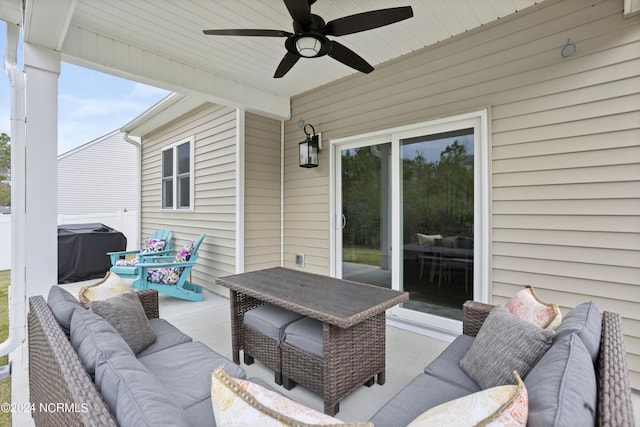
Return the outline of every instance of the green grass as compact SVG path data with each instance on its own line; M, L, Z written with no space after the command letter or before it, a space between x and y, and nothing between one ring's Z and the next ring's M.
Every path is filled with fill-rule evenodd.
M10 270L0 271L0 343L6 340L8 336L9 325L8 314L8 288L10 281ZM8 377L0 382L0 403L5 402L11 402L11 377ZM11 426L11 412L0 412L0 426ZM0 366L8 364L8 356L4 356L0 358Z
M376 249L360 247L354 248L343 248L343 261L348 262L378 266L380 265L380 249Z

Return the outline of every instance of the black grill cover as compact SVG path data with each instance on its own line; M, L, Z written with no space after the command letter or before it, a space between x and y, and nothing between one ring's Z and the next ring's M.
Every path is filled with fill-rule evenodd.
M105 253L115 251L122 251L126 249L126 237L119 231L99 223L91 223L89 224L68 224L58 226L58 283L68 283L104 277L111 266L110 257Z

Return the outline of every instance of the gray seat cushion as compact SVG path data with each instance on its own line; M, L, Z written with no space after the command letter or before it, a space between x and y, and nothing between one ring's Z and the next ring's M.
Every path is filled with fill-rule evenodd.
M185 413L174 401L171 396L157 378L153 375L132 355L119 354L112 357L103 363L97 366L95 379L96 385L106 403L121 427L138 427L145 426L154 427L161 426L174 427L191 426Z
M80 308L85 309L76 298L67 291L56 285L53 285L48 294L47 303L54 317L62 329L69 338L70 334L70 327L72 315L75 309Z
M248 311L244 315L244 321L245 325L270 338L280 343L284 334L285 327L296 320L300 319L304 316L286 309L269 304L264 305Z
M305 317L292 323L286 327L284 341L290 345L300 349L308 353L321 358L323 357L323 325L321 321L311 318Z
M589 352L577 334L571 334L556 341L531 371L525 380L529 398L529 407L528 426L535 427L562 426L577 425L582 426L595 425L595 420L597 397L597 386L595 370Z
M405 427L413 420L425 411L440 404L469 394L468 390L455 384L441 380L428 374L421 374L416 377L402 390L377 411L370 420L375 426L394 427Z
M216 425L211 398L210 397L202 401L198 402L191 406L184 409L188 419L193 427L215 427ZM267 383L261 379L256 377L253 377L248 379L248 380L257 384L268 390L281 394Z
M95 372L97 365L117 354L127 354L135 358L135 356L130 347L108 321L89 310L82 308L77 308L73 313L71 320L71 334L70 338L71 344L88 373L93 376Z
M474 341L474 337L464 335L460 335L434 360L425 368L424 372L442 380L453 384L465 389L470 393L480 391L478 384L465 373L459 365L460 361L468 351Z
M199 401L184 409L184 411L192 427L215 427L217 424L215 420L211 398L210 397L203 400Z
M217 368L223 365L226 372L232 377L245 378L246 374L239 366L212 350L201 342L190 342L168 348L139 358L140 362L163 384L165 390L182 409L188 408L206 399L210 399L211 391L211 373Z
M560 340L564 337L576 332L588 351L594 364L596 362L599 352L602 327L602 316L596 305L592 300L581 304L577 306L564 316L561 324L556 330L556 340Z
M191 337L185 334L173 325L164 319L155 318L157 319L149 319L149 323L156 335L156 341L146 348L137 354L137 357L142 357L174 346L192 341Z

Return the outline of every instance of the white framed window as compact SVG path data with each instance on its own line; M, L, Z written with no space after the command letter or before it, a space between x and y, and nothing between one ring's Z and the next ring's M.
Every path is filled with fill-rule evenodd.
M194 138L193 136L163 148L161 152L162 209L169 210L193 210L194 192Z

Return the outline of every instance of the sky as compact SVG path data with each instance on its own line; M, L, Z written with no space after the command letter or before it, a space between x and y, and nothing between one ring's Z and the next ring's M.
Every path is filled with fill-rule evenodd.
M62 62L58 86L58 154L62 154L79 146L99 138L120 128L155 104L170 93L164 90ZM0 133L10 134L10 91L8 78L3 68L0 78ZM5 55L6 24L0 20L0 57ZM23 68L21 62L18 67Z

